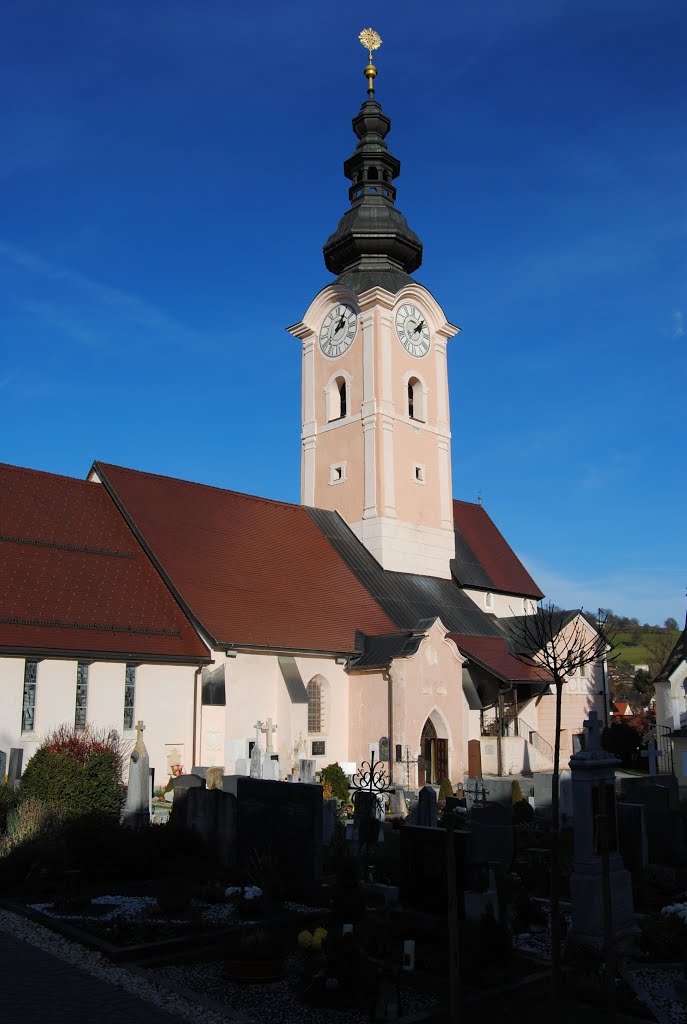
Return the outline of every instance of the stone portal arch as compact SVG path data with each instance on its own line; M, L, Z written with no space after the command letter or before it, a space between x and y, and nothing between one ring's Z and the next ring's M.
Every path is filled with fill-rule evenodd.
M445 719L439 710L435 707L426 720L421 733L420 742L420 757L418 763L418 787L428 784L438 784L445 778L449 778L448 737L448 728Z

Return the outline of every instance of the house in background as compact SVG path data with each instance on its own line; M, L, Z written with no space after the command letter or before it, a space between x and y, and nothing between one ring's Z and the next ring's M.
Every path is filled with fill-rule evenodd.
M264 776L285 777L307 756L320 768L333 761L353 765L375 757L387 762L390 779L417 785L470 774L551 770L556 703L545 670L519 652L510 635L513 622L536 613L541 591L480 504L453 500L446 346L457 332L434 296L411 276L422 262L422 244L394 203L400 164L386 146L390 122L375 98L371 79L368 97L352 122L358 145L344 165L350 205L324 246L325 264L336 278L319 292L290 332L300 345L302 365L301 505L294 505L96 461L86 482L14 467L0 469L0 535L0 683L3 699L0 749L21 745L29 757L41 736L63 721L117 729L128 739L138 718L146 724L145 742L160 780L176 765L222 765L228 773L248 773L254 743L265 752ZM592 709L605 713L604 667L601 661L579 672L563 688L563 760ZM561 613L560 631L575 629L578 612Z

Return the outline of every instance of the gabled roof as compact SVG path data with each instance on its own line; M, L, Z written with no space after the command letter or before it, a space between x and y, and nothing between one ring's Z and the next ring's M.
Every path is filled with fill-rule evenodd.
M93 467L188 612L216 645L258 647L287 651L307 650L346 653L354 652L356 629L371 635L396 631L397 627L320 531L305 507L96 462Z
M454 500L453 507L456 542L456 557L451 563L452 571L459 585L529 597L538 600L544 595L515 554L482 506L476 503Z
M207 649L176 602L103 488L91 482L0 464L0 649L6 653L44 652L65 656L104 656L132 660L161 660L182 663L209 660Z
M503 681L535 683L549 683L552 679L548 672L529 658L518 657L509 650L506 640L502 637L481 637L450 634L450 638L455 642L461 652Z

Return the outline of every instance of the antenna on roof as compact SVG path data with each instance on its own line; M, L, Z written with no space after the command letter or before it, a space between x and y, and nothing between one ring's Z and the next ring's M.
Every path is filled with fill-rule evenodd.
M477 497L477 501L480 506L483 504L483 500L481 490L478 493Z

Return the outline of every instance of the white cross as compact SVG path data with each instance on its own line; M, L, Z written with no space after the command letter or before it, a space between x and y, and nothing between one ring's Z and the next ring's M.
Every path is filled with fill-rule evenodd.
M648 758L649 764L649 772L651 776L657 776L658 758L663 757L663 751L657 750L655 741L652 737L649 741L647 749L641 752L641 757Z
M583 724L587 730L588 742L587 750L591 751L597 751L601 749L600 745L601 723L595 710L589 714L589 718Z
M260 734L263 725L262 721L258 720L253 727L256 729L256 736L255 745L259 750L260 744Z
M137 738L136 741L137 744L143 741L142 734L146 727L145 726L142 720L139 720L136 725Z
M268 718L264 724L261 723L261 731L266 734L266 753L270 755L273 751L272 742L272 733L277 730L277 726L272 724L272 719Z

